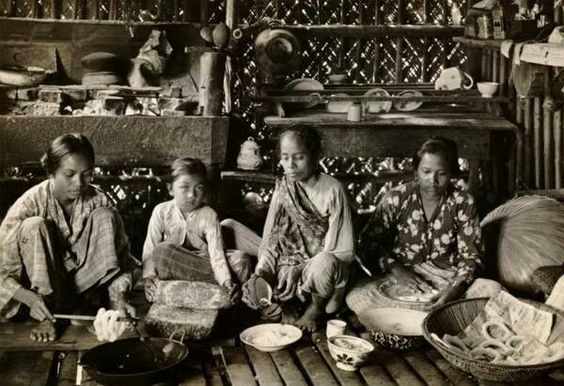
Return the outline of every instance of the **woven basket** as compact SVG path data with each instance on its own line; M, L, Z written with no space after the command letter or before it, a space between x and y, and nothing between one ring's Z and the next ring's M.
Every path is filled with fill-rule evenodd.
M564 359L559 360L544 364L516 366L493 364L472 359L462 355L455 351L437 343L430 335L434 333L441 337L445 334L456 335L472 322L485 306L489 298L476 298L460 300L448 303L432 311L425 319L423 323L423 333L426 340L448 361L453 365L474 376L486 380L500 382L519 382L548 373L564 365ZM526 301L539 308L559 315L564 318L564 312L544 304L530 301Z

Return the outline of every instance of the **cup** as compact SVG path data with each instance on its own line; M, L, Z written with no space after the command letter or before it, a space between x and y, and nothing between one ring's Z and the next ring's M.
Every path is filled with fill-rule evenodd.
M334 319L327 321L326 332L327 339L328 338L338 335L344 335L347 324L345 321L340 320L336 319Z
M353 104L349 106L347 114L347 120L356 122L361 121L362 115L362 106L359 104Z
M500 83L494 82L477 82L477 87L482 97L487 98L491 98L497 91L499 84Z

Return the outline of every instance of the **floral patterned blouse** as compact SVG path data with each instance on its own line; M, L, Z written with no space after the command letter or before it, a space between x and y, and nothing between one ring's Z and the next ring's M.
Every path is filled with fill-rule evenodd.
M426 218L417 183L413 182L395 187L386 194L376 210L376 225L382 227L384 233L388 233L388 240L393 240L390 253L381 258L380 265L385 271L389 271L394 264L401 264L405 266L412 267L425 262L431 262L439 268L455 270L454 278L460 278L467 282L472 282L475 271L480 264L483 253L483 246L481 240L481 230L474 200L468 193L456 190L452 185L447 191L430 219Z

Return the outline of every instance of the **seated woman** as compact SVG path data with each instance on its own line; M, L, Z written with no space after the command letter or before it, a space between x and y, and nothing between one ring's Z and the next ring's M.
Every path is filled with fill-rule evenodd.
M104 192L91 184L94 164L94 150L88 139L81 134L66 134L53 140L41 161L50 178L25 192L8 211L0 227L0 318L7 319L15 316L23 304L28 307L30 316L42 323L31 332L31 339L44 342L56 339L54 313L71 311L74 305L87 303L107 294L113 307L134 316L136 310L126 301L126 295L132 286L132 273L136 260L129 254L129 243L121 218Z
M312 295L309 304L298 320L292 320L284 307L282 316L285 321L292 322L302 329L313 331L324 312L331 313L337 311L342 303L349 272L349 265L353 258L354 239L350 211L343 186L336 179L319 171L318 163L321 150L321 142L318 134L314 129L307 127L293 127L281 133L279 145L280 163L284 171L284 176L277 181L270 205L258 254L258 262L253 275L264 277L275 290L275 301L284 303L307 294ZM249 295L252 291L249 281L243 289L243 299L251 308L257 308L257 304Z
M154 298L157 280L184 280L217 283L231 293L233 302L237 294L236 282L243 283L250 277L252 267L250 257L241 251L229 250L226 258L220 225L217 214L212 208L203 202L207 183L207 174L206 167L200 160L187 157L175 160L171 166L172 181L169 185L169 191L173 199L156 206L149 222L148 231L143 250L143 276L145 280L146 296L150 301ZM230 267L235 275L235 281L232 277Z
M371 223L376 229L377 233L383 233L384 253L380 258L380 266L383 272L391 275L397 287L406 289L405 293L422 293L431 294L427 308L433 308L461 296L465 289L474 279L476 270L481 264L483 250L479 221L474 200L468 193L458 190L451 184L451 178L458 173L458 153L456 143L443 137L435 137L426 141L413 156L413 166L415 173L415 180L392 189L386 194L377 207ZM375 281L359 283L347 296L347 305L358 314L371 305L370 293L371 287Z

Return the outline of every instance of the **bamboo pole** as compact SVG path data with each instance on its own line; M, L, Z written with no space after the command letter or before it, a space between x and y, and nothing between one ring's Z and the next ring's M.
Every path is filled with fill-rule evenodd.
M111 20L117 20L118 14L118 0L110 0L109 9L108 19Z
M345 43L345 39L343 37L339 37L338 58L337 57L338 63L338 68L340 73L343 68L343 63L345 47L344 48ZM340 24L344 24L345 22L345 0L340 0L339 20Z
M525 100L523 121L524 133L523 144L524 142L524 178L527 185L530 186L533 180L532 171L533 158L532 147L533 138L532 131L533 107L532 98L528 97Z
M499 71L500 63L500 55L499 51L495 50L493 50L492 62L492 78L493 82L499 82L500 78L500 69Z
M395 83L401 83L402 79L403 55L404 42L403 37L398 37L396 40L396 47L395 70ZM398 0L397 3L398 5L397 22L398 25L404 25L404 19L405 0Z
M562 111L559 107L553 114L554 148L554 167L555 181L554 179L555 188L558 189L562 188L562 172L561 168L562 160Z
M228 55L225 60L224 69L224 79L223 84L225 99L225 110L227 114L231 113L232 107L232 76L233 68L231 56ZM237 14L238 0L226 0L226 24L229 28L232 32L237 26L238 16Z
M429 39L426 35L423 39L424 41L424 45L423 43L424 49L422 58L422 62L421 81L427 83L429 78L427 69L429 61L429 56L427 47L429 46ZM426 24L429 22L429 3L428 5L429 0L423 0L423 23Z
M487 59L487 50L485 49L481 49L481 71L480 78L483 82L484 81L487 79L487 64L488 66Z
M362 39L358 39L357 44L355 51L354 58L356 66L354 78L357 82L361 82L361 64L360 66L361 61L360 59L362 47L364 40ZM365 20L364 3L359 1L359 16L360 24L363 25Z
M302 37L324 37L333 38L336 36L359 39L364 38L371 38L376 36L384 38L395 38L400 36L405 37L421 38L425 36L450 39L456 36L462 36L464 32L464 26L442 25L356 25L301 25L285 25L283 29L294 32Z
M179 14L180 7L179 0L173 0L173 16L172 20L177 23Z
M519 97L515 99L515 121L518 127L516 153L516 179L521 180L523 176L523 141L522 123L523 121L523 110L521 104L521 100Z
M374 54L373 67L372 82L377 84L378 80L378 69L380 62L380 40L378 37L374 37ZM375 27L381 24L380 0L375 0L375 4L374 8L375 14Z
M544 70L544 101L543 105L544 117L543 122L544 158L544 189L550 189L553 185L554 176L553 169L554 162L553 155L554 144L552 143L553 135L553 100L551 95L550 84L551 79L550 75L551 68L545 65Z
M200 104L203 108L203 116L217 116L221 115L222 110L224 86L225 56L222 52L204 52L200 58Z
M508 65L508 60L502 55L500 55L499 79L500 85L500 95L502 96L506 96L507 94L508 80L508 75L507 71Z
M493 76L492 74L493 70L493 57L492 50L487 50L485 51L486 59L486 76L485 80L490 81L492 80Z
M542 185L543 180L542 163L542 135L541 137L542 129L542 120L543 116L542 111L542 103L540 97L535 97L533 102L534 106L534 117L533 121L534 131L534 141L533 139L534 147L534 166L535 184L535 188L540 189Z

